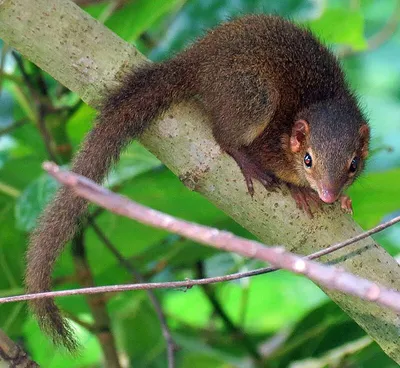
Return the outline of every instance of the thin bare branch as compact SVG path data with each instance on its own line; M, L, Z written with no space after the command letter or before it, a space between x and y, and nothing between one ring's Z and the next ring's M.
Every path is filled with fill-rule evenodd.
M203 244L211 246L222 250L234 252L246 257L259 259L270 263L277 267L291 271L295 273L304 275L315 282L329 289L343 292L380 305L385 306L396 312L400 312L400 292L390 289L332 266L322 265L285 251L283 247L266 247L261 243L237 237L228 232L222 231L181 220L133 202L108 190L97 185L86 178L70 172L61 170L57 165L47 162L43 166L50 174L63 184L69 186L77 195L81 196L118 214L132 218L144 224L163 229L182 235ZM112 287L106 291L114 291L131 290L133 285L119 285ZM18 297L13 300L26 300L27 295ZM94 289L105 291L105 288L89 288L92 293ZM43 293L41 297L48 296L49 293ZM82 293L82 290L76 292Z
M242 346L247 349L248 352L255 362L260 363L262 362L262 357L258 350L256 345L238 325L236 325L225 311L223 306L218 299L215 294L214 290L212 289L210 284L203 284L202 288L206 296L213 308L215 312L221 319L224 323L227 329L233 336L234 340L240 340ZM204 266L203 262L198 262L196 266L197 272L197 276L200 278L204 278Z
M392 219L358 235L346 240L342 242L337 243L319 251L315 252L307 257L309 259L316 259L328 254L332 253L336 251L368 237L372 235L382 231L394 225L395 224L400 222L400 215Z
M115 285L99 287L74 289L50 292L45 292L41 293L20 295L0 298L0 304L12 302L23 301L41 298L89 294L93 294L105 292L115 292L139 290L164 289L174 289L183 288L187 289L197 285L209 284L237 280L242 278L255 276L279 270L279 268L273 267L267 267L250 271L231 274L227 275L194 280L176 281L160 283L149 283L133 284ZM333 245L323 250L311 254L305 259L316 259L324 255L331 253L381 231L399 222L400 222L400 215L363 233L342 242Z
M78 6L83 7L90 5L101 3L106 3L106 1L104 0L73 0ZM118 9L124 6L127 2L127 0L110 0L107 2L116 3L116 9Z
M28 120L27 118L23 118L16 121L7 127L0 130L0 137L4 135L8 134L15 130L24 125L28 122Z
M9 46L5 43L4 42L0 55L0 96L2 93L4 79L3 77L5 73L4 71L5 65L6 56L7 56L9 50Z
M46 121L46 107L43 103L39 103L37 107L38 111L38 119L37 123L38 129L40 133L49 158L55 162L60 162L57 157L53 149L54 144L53 142L53 138L47 126Z
M341 242L332 245L324 249L315 252L303 258L314 260L337 251L357 242L366 238L372 235L382 231L400 222L400 215L392 219L381 224L371 229L351 238ZM251 275L247 276L253 276L273 272L279 270L279 268L273 267L268 267L266 268L262 268L257 270L251 271Z
M103 352L106 366L112 368L120 368L121 366L119 360L118 353L116 348L115 339L112 333L110 318L107 311L105 295L87 295L86 298L94 320L92 331L96 336ZM91 287L94 285L94 281L92 273L86 257L86 251L84 241L84 234L82 230L73 238L72 245L72 250L74 263L76 271L77 277L81 285Z
M166 343L167 351L168 364L168 368L175 368L175 351L177 348L177 346L171 335L166 318L159 302L156 296L152 290L147 290L147 293L156 313L158 318L160 322L162 333ZM104 244L113 254L119 262L137 281L141 283L145 283L145 279L136 269L131 262L126 259L111 242L105 235L101 229L97 225L91 217L87 220L99 238Z

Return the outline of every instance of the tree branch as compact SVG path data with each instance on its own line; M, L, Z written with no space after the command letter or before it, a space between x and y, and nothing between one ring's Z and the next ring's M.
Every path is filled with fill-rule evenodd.
M0 130L0 137L4 135L8 134L28 123L28 119L24 118L23 118L14 122L10 125L5 128L1 129Z
M324 206L324 213L319 213L311 220L297 209L287 191L268 193L259 184L255 183L256 194L253 199L248 196L240 171L232 160L222 153L214 141L202 110L194 103L185 103L173 107L143 135L141 142L172 170L190 188L200 193L267 244L282 243L299 254L309 254L326 246L358 234L362 231L349 216L343 214L337 206ZM66 0L37 0L31 3L24 0L0 0L0 37L71 90L76 92L84 101L94 107L98 107L101 100L123 75L127 71L145 62L145 58L131 45L122 40L71 2ZM396 314L384 308L335 292L327 291L330 297L342 307L360 326L364 328L395 361L400 362L400 320ZM331 262L337 262L345 269L400 291L400 269L395 260L369 238L326 258Z
M26 352L18 345L13 342L1 329L0 332L0 364L2 360L11 367L20 368L35 368L40 366L37 363L30 359Z
M234 340L239 340L242 346L247 350L249 354L255 362L259 365L262 361L262 357L257 348L256 344L252 342L245 332L240 329L231 319L225 311L223 307L216 296L210 284L203 284L202 289L207 298L212 306L215 312L223 322L228 330L231 334ZM204 278L204 266L202 262L198 262L196 266L197 270L197 278Z
M76 195L80 196L113 212L136 220L143 224L162 229L178 234L196 241L202 244L214 247L218 249L237 253L243 256L262 260L270 263L274 266L307 276L308 278L329 289L336 290L353 295L365 300L370 301L389 308L396 312L400 313L400 293L332 266L327 266L302 258L284 250L284 247L273 247L267 248L258 242L237 237L227 232L177 219L173 217L131 201L125 197L116 194L86 178L71 172L62 170L56 165L52 163L44 163L44 167L51 176L74 191Z
M177 345L173 339L165 316L161 306L155 294L152 290L146 290L151 303L153 306L157 316L160 322L162 333L166 343L167 350L168 368L175 368L175 350L177 349ZM141 283L145 283L145 279L136 269L132 264L132 263L122 256L122 255L118 250L104 234L91 217L88 220L88 221L98 237L104 244L113 254L119 262L137 281Z
M112 334L110 318L107 311L106 302L106 298L101 294L97 295L87 295L86 297L94 322L91 330L97 338L103 352L106 367L115 368L121 368L117 351L113 334ZM72 250L74 263L78 280L81 285L85 287L94 287L94 281L92 273L86 257L86 251L84 241L84 234L82 230L72 239Z

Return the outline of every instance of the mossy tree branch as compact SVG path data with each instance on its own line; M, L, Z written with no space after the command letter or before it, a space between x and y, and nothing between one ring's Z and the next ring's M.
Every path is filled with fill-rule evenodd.
M141 142L173 171L191 190L196 190L267 244L283 244L296 253L307 254L336 242L353 236L362 230L349 216L343 214L337 206L326 207L326 211L319 214L312 220L296 209L294 202L285 190L277 193L268 193L259 185L255 184L256 195L252 200L247 193L241 173L234 162L220 151L213 139L207 124L207 119L195 102L174 106L143 135ZM147 61L136 49L122 40L71 2L67 0L37 0L33 1L19 0L0 0L0 36L3 40L73 91L91 106L98 107L100 100L126 71ZM396 314L375 305L338 293L328 292L329 296L378 342L384 351L400 364L400 320ZM325 258L329 261L337 263L347 270L400 291L400 266L370 238Z

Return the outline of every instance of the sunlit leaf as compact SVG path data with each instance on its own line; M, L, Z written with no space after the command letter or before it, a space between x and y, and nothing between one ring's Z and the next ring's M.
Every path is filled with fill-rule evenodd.
M30 184L19 197L15 208L16 220L16 224L18 229L26 231L30 231L35 227L37 218L43 209L45 205L54 195L59 185L57 182L46 174L42 174L39 178Z
M315 34L317 34L321 39L329 44L339 44L349 46L356 50L366 49L367 43L364 36L364 20L360 11L353 11L343 8L338 8L330 9L328 8L322 15L321 17L313 20L306 23Z

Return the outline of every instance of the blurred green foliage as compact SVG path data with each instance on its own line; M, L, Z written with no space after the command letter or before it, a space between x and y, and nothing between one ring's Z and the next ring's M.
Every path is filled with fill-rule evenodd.
M311 1L299 0L266 1L260 0L131 0L126 2L92 1L83 8L153 60L161 60L180 50L209 28L233 16L249 13L276 13L307 24L336 51L352 50L343 60L349 81L359 95L371 122L373 133L373 154L365 175L349 190L354 202L356 220L364 227L370 227L400 212L400 32L395 30L376 50L368 51L368 40L379 32L392 15L396 1L348 0ZM92 124L94 111L79 102L78 98L26 60L14 56L6 45L2 44L1 65L0 144L0 295L5 296L23 292L24 255L27 237L45 203L53 194L58 185L41 171L41 163L49 157L39 126L38 95L48 104L59 110L49 115L46 124L54 140L66 150L58 153L59 162L66 163ZM376 367L387 368L396 366L365 333L308 280L282 272L216 285L210 289L229 320L246 338L249 344L261 348L269 367ZM254 268L261 264L230 254L217 252L165 232L152 229L102 211L96 218L96 222L119 251L136 266L149 281L163 281L223 274ZM156 293L179 348L177 358L179 367L254 367L250 350L238 333L233 331L212 304L209 293L198 287L190 290L160 290ZM242 236L252 236L196 193L189 192L161 163L135 142L128 148L106 184L144 204L182 218L228 230ZM160 323L145 292L130 292L110 296L108 310L119 351L134 367L166 367L165 342L160 331ZM85 348L78 360L54 350L21 304L0 305L0 327L23 346L44 367L102 367L102 353L95 336L76 323L78 337ZM130 282L132 278L107 249L92 229L88 228L84 234L90 268L98 285ZM54 273L57 288L77 287L70 247L59 260ZM62 308L77 319L91 323L92 317L83 296L58 299ZM400 226L396 226L376 237L394 257L399 253ZM331 357L334 348L337 353L336 360Z

